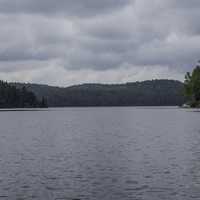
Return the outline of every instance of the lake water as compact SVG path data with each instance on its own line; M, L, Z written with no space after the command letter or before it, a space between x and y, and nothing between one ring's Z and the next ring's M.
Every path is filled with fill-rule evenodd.
M174 108L136 108L132 107L122 108L75 108L53 109L38 111L0 111L0 199L19 200L30 200L34 199L43 200L144 200L185 200L200 199L200 112Z

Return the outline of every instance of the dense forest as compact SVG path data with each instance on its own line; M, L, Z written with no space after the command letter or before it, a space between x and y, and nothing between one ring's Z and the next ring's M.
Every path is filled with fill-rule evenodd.
M188 72L185 77L184 87L185 89L185 96L186 96L188 101L187 104L190 107L200 107L200 61L197 66L196 66L192 72L193 73Z
M55 87L44 85L34 84L12 83L14 85L18 88L23 88L24 86L29 90L35 93L36 97L41 100L44 95L47 98L48 106L54 107L69 106L169 106L182 105L185 101L183 92L184 88L184 84L182 82L171 80L153 80L149 81L137 82L122 84L85 84L68 87L64 88L60 87Z
M14 86L3 81L0 81L0 108L23 108L42 107L46 107L47 105L46 100L43 98L39 101L33 92L27 90L26 87L23 87L19 89Z

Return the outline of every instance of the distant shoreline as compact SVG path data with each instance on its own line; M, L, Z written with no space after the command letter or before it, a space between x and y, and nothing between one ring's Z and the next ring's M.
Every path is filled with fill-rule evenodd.
M139 82L133 82L122 84L85 84L72 86L64 88L48 86L49 85L44 85L25 83L10 83L20 89L24 87L29 91L33 92L40 101L44 97L47 101L47 107L93 107L100 106L98 107L117 106L177 106L181 105L186 101L183 94L184 86L182 82L175 80L159 79L161 80L150 80Z
M129 108L146 109L176 109L180 107L178 106L66 106L62 107L56 107L40 108L0 108L0 112L9 111L7 112L12 111L43 111L58 110L74 108L76 109L81 108Z

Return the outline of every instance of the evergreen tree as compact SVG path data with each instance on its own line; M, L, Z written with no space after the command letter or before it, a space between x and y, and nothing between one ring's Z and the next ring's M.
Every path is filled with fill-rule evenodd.
M200 105L200 65L198 64L192 72L192 73L187 72L186 76L185 77L185 94L188 98L192 107L195 107Z
M43 100L41 101L38 100L33 92L27 90L25 86L20 89L18 89L14 86L9 84L6 82L0 81L0 108L23 108L42 107L47 107L47 102L45 98L41 99Z
M47 102L46 98L42 97L42 100L40 106L43 108L47 108Z

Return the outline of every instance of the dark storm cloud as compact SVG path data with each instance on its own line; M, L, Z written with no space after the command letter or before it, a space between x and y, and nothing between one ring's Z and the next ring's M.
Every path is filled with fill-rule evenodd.
M54 74L58 65L62 74L64 70L75 70L80 72L84 70L90 70L102 72L109 70L116 70L128 69L136 67L141 70L150 68L171 70L182 71L190 70L200 57L200 26L199 22L200 14L200 0L153 0L151 1L143 0L53 0L0 0L0 71L14 71L20 74L20 66L13 67L21 62L23 71L27 63L27 69L36 69L36 65L53 70ZM33 79L38 80L40 76L35 73ZM148 69L144 73L149 74Z

